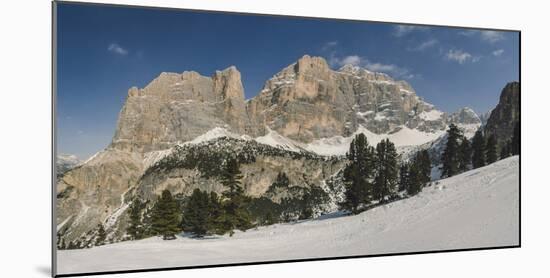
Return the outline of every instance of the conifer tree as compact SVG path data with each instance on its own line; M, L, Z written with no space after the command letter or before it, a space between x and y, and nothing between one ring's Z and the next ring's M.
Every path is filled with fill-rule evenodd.
M181 216L178 203L173 197L169 190L163 190L160 197L157 200L155 204L153 209L152 222L152 230L155 235L162 235L164 240L168 240L175 239L175 234L180 233Z
M500 150L500 159L503 159L509 157L511 154L511 144L512 146L511 140L509 140L505 143L504 143Z
M395 192L398 179L397 152L394 144L389 139L385 139L378 143L376 147L376 158L375 162L376 168L376 174L374 184L374 198L383 201L387 197L388 197Z
M497 136L493 135L488 137L486 148L486 156L487 164L490 164L496 162L498 158L497 153L497 142L496 137Z
M442 155L442 162L443 164L441 168L442 172L441 177L450 177L456 175L458 172L458 165L459 167L458 157L459 145L458 140L462 137L462 133L455 124L451 124L447 132L447 142L444 151Z
M184 231L192 232L196 237L202 237L207 234L210 228L210 214L209 197L208 193L197 188L193 192L189 198L184 210L183 217L183 227Z
M510 147L512 155L519 155L520 153L520 123L519 121L515 123L514 129L511 143L511 147Z
M265 216L265 218L263 222L263 224L267 225L271 225L277 223L275 216L274 217L273 212L269 211Z
M103 225L102 224L98 224L98 231L96 237L95 236L95 241L94 245L97 246L104 245L104 241L106 240L107 235Z
M222 205L223 212L218 221L217 233L223 234L228 232L233 235L235 228L244 231L252 226L250 216L246 208L246 204L248 200L241 185L242 174L239 169L239 165L235 159L228 159L222 174L221 182L227 189L222 193L223 199Z
M312 218L313 214L313 211L311 201L312 201L311 198L310 194L307 192L304 194L303 194L301 202L302 203L302 207L300 212L299 219L307 219Z
M409 185L409 167L408 163L402 163L400 167L399 176L399 187L398 191L405 191L408 189Z
M431 175L432 165L430 156L428 150L422 150L418 152L417 152L416 156L414 160L414 163L418 164L419 176L420 181L422 185L423 186L430 182L431 180Z
M413 162L409 166L409 172L408 181L407 194L411 196L418 194L421 190L422 189L421 172L419 165Z
M357 135L351 142L347 157L350 162L344 170L345 197L343 202L340 205L340 207L355 214L359 212L359 206L370 203L372 191L372 185L374 174L374 165L375 157L374 148L369 145L366 136L362 133Z
M482 132L480 128L479 130L477 130L472 140L472 148L473 152L472 159L472 166L474 169L485 166L486 160L486 153L485 140Z
M290 183L290 182L285 172L279 172L273 184L274 186L281 187L288 187Z
M219 220L223 213L223 209L220 198L216 192L211 192L208 204L209 205L208 212L209 217L209 221L208 228L209 226L209 231L213 232L217 230L218 228L218 223L217 221Z
M464 137L463 137L459 147L459 167L458 165L459 172L463 172L468 171L472 160L472 148L468 139Z
M144 205L141 200L136 198L129 206L129 221L127 229L127 232L130 236L132 240L141 239L144 235L144 226L142 222L142 212Z
M406 184L407 188L406 188L408 195L414 195L420 192L431 180L431 161L429 153L427 150L423 150L417 152L410 163L408 164L407 171L408 176L407 177Z

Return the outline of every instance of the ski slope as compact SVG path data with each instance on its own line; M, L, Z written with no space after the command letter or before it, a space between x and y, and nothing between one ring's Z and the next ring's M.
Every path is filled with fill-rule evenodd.
M426 188L416 196L372 209L355 216L325 216L319 219L290 224L278 224L237 233L232 237L218 237L195 239L183 236L171 241L164 241L158 238L150 238L138 241L118 243L89 249L58 251L58 273L62 274L103 271L203 265L344 256L484 247L519 245L519 160L517 156L502 160L494 164L442 180L438 184Z

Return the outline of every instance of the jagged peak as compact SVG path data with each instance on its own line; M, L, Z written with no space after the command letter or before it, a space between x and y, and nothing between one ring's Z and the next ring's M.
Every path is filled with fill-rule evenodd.
M231 73L236 72L240 74L241 73L239 71L235 65L232 65L222 70L216 70L215 74L220 74Z
M329 70L330 68L326 60L322 57L318 56L314 56L304 55L295 63L294 64L294 68L296 72L306 72L312 69L319 68L325 70Z
M451 121L455 123L468 124L480 124L482 123L481 119L477 113L472 109L469 107L463 107L456 112L451 115Z
M471 108L466 106L466 107L461 108L459 111L459 112L463 112L477 115L477 113Z
M372 72L366 69L356 65L352 64L346 64L344 65L338 69L338 72L343 72L347 73L356 74L361 72L372 73Z

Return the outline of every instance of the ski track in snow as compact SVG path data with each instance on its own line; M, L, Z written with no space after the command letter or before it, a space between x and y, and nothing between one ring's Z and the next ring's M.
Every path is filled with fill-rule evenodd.
M354 216L324 216L315 220L273 225L236 233L233 237L222 236L197 239L181 236L172 241L164 241L157 237L136 241L119 243L86 249L58 251L58 274L136 269L269 261L311 258L441 250L518 245L519 236L519 160L517 156L440 181L413 197L375 208Z

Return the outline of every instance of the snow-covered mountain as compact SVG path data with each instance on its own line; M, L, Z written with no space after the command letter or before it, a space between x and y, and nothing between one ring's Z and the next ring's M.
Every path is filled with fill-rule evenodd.
M450 115L438 110L431 104L422 99L407 82L394 79L386 74L373 72L359 67L347 65L337 70L331 69L323 58L305 55L270 78L256 97L245 101L240 72L233 66L207 77L191 70L181 73L162 73L142 89L131 88L120 113L115 134L110 145L77 167L62 174L57 185L58 199L56 203L60 237L67 243L91 235L100 223L108 228L109 240L116 241L123 237L125 225L125 210L134 198L144 198L136 193L150 196L165 188L187 194L197 187L209 191L220 191L214 173L222 164L209 164L209 168L200 168L208 163L205 157L218 159L229 156L254 157L253 160L241 160L241 171L246 172L246 194L263 197L279 171L289 172L291 183L302 188L325 188L346 162L344 156L354 135L364 133L372 146L386 137L393 141L404 159L421 148L428 148L442 140L449 124L454 123L472 135L482 122L473 111L466 108ZM193 167L177 167L161 173L154 173L155 167L171 159ZM189 157L199 153L204 156Z
M342 216L337 213L297 223L277 224L237 233L231 237L227 236L209 237L199 240L180 235L175 241L165 241L155 237L142 240L117 243L84 250L63 250L58 252L59 274L134 269L136 265L142 268L155 268L221 264L260 261L270 261L343 256L446 250L485 247L513 246L519 244L519 158L515 156L441 181L433 186L424 188L421 193L410 198L378 207L354 216Z

